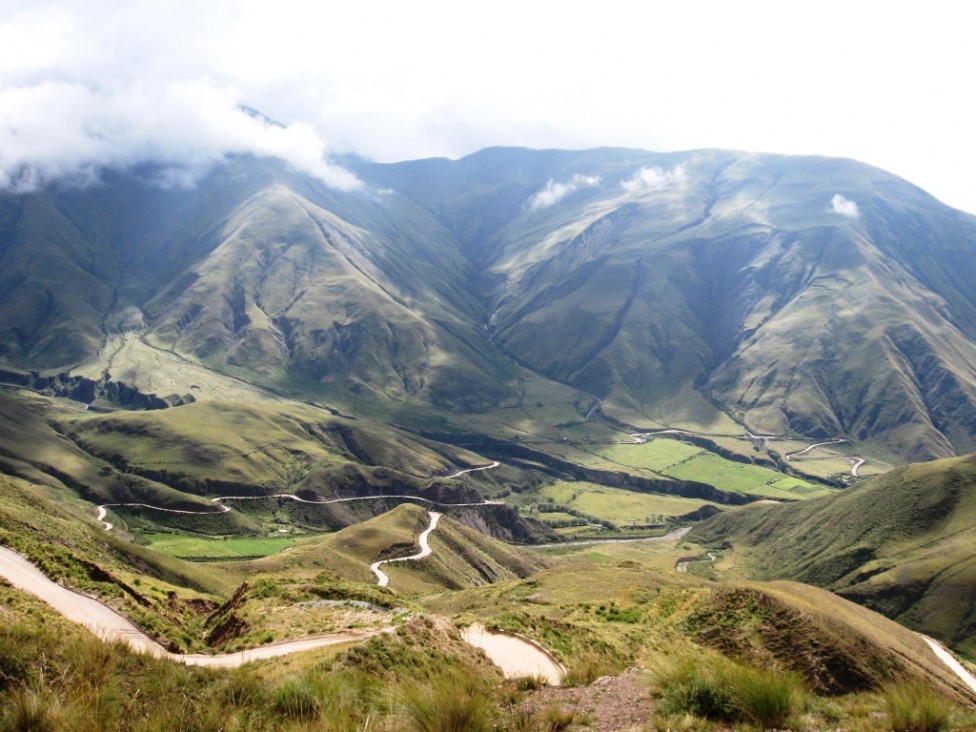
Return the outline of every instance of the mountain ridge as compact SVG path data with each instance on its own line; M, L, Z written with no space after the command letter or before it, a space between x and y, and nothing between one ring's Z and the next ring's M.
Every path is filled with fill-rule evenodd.
M944 456L976 447L976 369L968 355L976 338L976 299L965 283L976 280L976 217L950 209L908 182L855 161L704 150L662 154L611 147L581 152L492 147L456 161L434 159L391 164L357 162L351 169L367 183L363 192L336 192L271 160L232 159L192 191L160 191L133 175L112 174L99 189L0 196L0 316L0 359L13 368L114 369L105 347L115 334L135 333L145 342L231 375L308 398L404 407L440 414L490 413L518 392L520 381L535 375L600 398L604 415L628 425L669 425L667 411L719 409L754 430L811 437L848 437L903 460ZM58 266L38 267L42 255Z

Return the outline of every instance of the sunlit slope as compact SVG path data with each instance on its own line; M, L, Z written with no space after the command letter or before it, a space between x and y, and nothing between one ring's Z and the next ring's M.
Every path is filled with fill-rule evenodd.
M442 516L435 531L428 537L433 554L421 560L384 565L383 569L390 577L391 586L417 591L453 590L527 577L548 563L543 558L529 550L507 544L466 526L447 516Z
M489 347L480 326L480 307L464 289L470 266L431 220L422 234L413 232L416 213L391 201L372 202L368 219L398 216L401 228L387 239L384 233L360 228L280 183L245 201L224 226L217 247L146 304L153 340L212 365L262 382L335 395L352 394L361 399L396 400L412 397L444 406L480 410L506 395L504 382L510 366Z
M170 409L142 412L124 412L75 419L66 432L89 452L127 465L140 472L165 474L215 485L224 482L282 490L297 490L312 473L351 464L396 471L412 477L427 479L488 462L472 452L422 439L385 424L332 415L320 409L299 404L257 405L228 402L201 402Z
M334 415L322 409L296 403L256 404L208 401L162 410L92 415L75 402L18 391L0 391L0 471L35 482L67 490L95 504L139 502L161 507L201 512L198 516L113 508L126 514L138 511L144 519L178 521L185 528L206 533L255 533L257 526L247 518L276 510L288 514L299 523L322 529L341 527L389 507L381 502L317 506L281 500L276 507L265 501L228 502L234 511L218 514L218 507L203 497L295 494L313 502L360 495L418 495L445 503L481 502L478 486L488 495L503 491L507 482L520 479L521 472L507 467L472 473L463 480L447 477L461 470L488 465L490 460L465 449L426 440L386 424Z
M701 541L727 541L744 552L748 571L762 578L786 577L826 587L921 631L936 636L972 656L976 650L976 626L972 612L976 595L976 557L972 549L976 536L976 457L971 456L908 466L870 480L833 497L789 505L750 506L738 512L717 516L693 531L689 537Z
M674 547L617 553L615 547L591 547L574 556L550 558L554 566L539 570L527 579L428 595L419 601L438 613L459 613L542 639L569 666L606 663L610 658L622 666L638 664L653 668L683 654L692 654L697 663L707 665L722 654L746 663L791 670L805 678L808 685L820 693L833 694L872 690L892 681L923 678L966 700L972 694L930 651L919 635L868 609L819 588L795 582L712 582L660 567L654 557L661 552L674 554Z
M326 570L345 579L375 584L377 578L368 570L371 563L412 555L418 552L417 538L430 524L430 513L420 506L408 503L330 535L305 540L286 552L250 563L251 571L299 574ZM399 592L463 588L527 576L546 564L545 560L526 549L511 546L465 526L443 515L428 540L433 553L424 559L383 565L382 569L390 578L390 587Z

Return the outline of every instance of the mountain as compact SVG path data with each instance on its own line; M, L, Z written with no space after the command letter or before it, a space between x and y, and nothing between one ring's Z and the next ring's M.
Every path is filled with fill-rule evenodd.
M900 461L945 456L976 448L976 290L976 218L947 207L900 178L853 161L712 151L660 154L612 148L578 152L489 149L457 161L426 160L394 164L350 163L366 186L355 192L337 192L268 160L233 158L191 190L159 189L145 171L107 174L103 185L81 190L53 187L34 194L0 196L0 358L10 371L64 372L121 382L160 397L220 398L221 389L263 389L401 421L492 413L521 397L526 381L541 379L585 415L596 402L607 419L628 425L716 424L721 411L758 432L811 437L847 437Z
M976 625L973 614L976 560L971 549L976 538L976 455L902 467L834 496L791 505L757 505L712 518L693 531L690 538L706 542L727 542L745 555L749 573L760 578L788 578L824 587L925 633L939 638L968 654L976 648Z
M759 431L873 440L903 457L930 457L974 446L974 372L971 357L976 320L973 217L947 208L905 181L853 161L712 152L658 155L615 149L582 153L488 150L455 163L428 161L371 169L367 172L419 201L446 223L482 271L494 343L532 368L601 396L606 411L633 422L638 416L667 422L659 406L694 388Z

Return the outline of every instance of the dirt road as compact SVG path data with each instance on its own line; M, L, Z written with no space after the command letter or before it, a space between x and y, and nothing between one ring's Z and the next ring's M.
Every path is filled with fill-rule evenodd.
M928 644L938 658L947 666L976 694L976 677L963 667L955 657L937 641L925 635L919 634L924 641Z
M176 654L168 651L133 625L129 620L98 600L68 589L53 581L24 557L6 547L0 547L0 575L7 579L13 586L37 597L48 604L70 621L81 624L101 639L111 642L123 641L136 651L188 665L227 668L236 667L249 662L332 645L363 640L386 630L386 628L323 635L263 646L231 654Z
M389 583L389 578L380 568L381 565L389 563L416 560L424 558L430 555L433 552L429 545L429 538L430 534L436 527L442 514L435 512L429 512L431 523L418 537L418 542L420 546L420 551L413 555L376 562L371 565L370 569L377 578L377 584L381 587L386 587Z
M467 643L482 649L491 661L502 670L506 678L531 677L542 677L550 686L558 686L566 671L551 654L538 644L517 634L489 631L482 624L476 623L462 631L462 636Z

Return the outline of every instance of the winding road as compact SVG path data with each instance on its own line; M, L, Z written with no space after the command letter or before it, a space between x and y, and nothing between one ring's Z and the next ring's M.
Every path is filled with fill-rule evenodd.
M490 660L501 669L506 678L530 677L544 679L550 686L558 686L567 671L546 648L528 638L514 633L487 630L481 623L475 623L462 631L462 638L471 645L483 650Z
M491 464L484 466L477 467L461 470L450 475L444 476L444 479L453 479L470 473L494 469L500 467L500 462L494 460Z
M390 626L327 634L266 645L234 653L222 654L176 654L168 651L133 625L127 618L98 600L68 589L50 579L26 558L6 547L0 547L0 574L15 587L39 598L71 621L81 624L98 637L109 642L123 641L136 651L187 665L221 668L233 668L251 662L329 646L360 641L394 629ZM478 623L461 632L465 641L483 651L509 677L531 676L544 678L550 685L558 685L565 671L551 653L536 642L515 634L487 630ZM428 536L437 528L441 513L429 512L431 523L418 537L420 551L413 555L374 563L370 568L377 577L379 587L388 586L389 578L378 568L385 563L421 559L432 554Z
M833 438L827 441L815 443L808 446L801 450L789 453L784 456L784 459L788 460L792 460L793 458L811 451L816 448L823 446L833 445L845 443L848 441L840 438Z
M436 527L442 514L435 512L429 512L430 520L430 526L419 535L418 540L420 551L415 554L409 556L374 562L370 567L371 572L377 577L377 584L381 587L386 587L389 583L389 578L380 568L381 565L389 563L409 561L422 559L432 554L432 550L428 540L431 533Z
M347 497L323 500L313 500L305 499L293 494L278 493L253 496L220 496L208 499L220 505L217 511L193 511L182 509L173 509L142 503L110 503L98 505L96 519L103 523L105 531L111 531L115 525L106 520L107 509L113 507L138 507L170 513L190 515L217 515L231 510L229 506L223 505L224 501L243 501L273 498L290 500L301 503L316 505L327 505L348 502L381 499L396 499L447 507L478 507L504 505L502 501L483 500L479 502L446 503L418 496L402 494L387 494ZM494 469L502 465L497 460L488 465L465 469L444 477L441 479L453 479L468 473Z
M939 642L923 634L919 634L922 639L926 642L938 658L948 667L976 694L976 677L963 667L961 663Z
M0 547L0 574L15 587L41 599L70 621L81 624L98 637L109 642L122 641L138 652L188 665L227 668L240 666L245 663L338 644L359 641L389 630L385 628L368 629L320 635L279 643L270 644L239 652L226 654L180 654L169 652L116 611L98 600L66 588L50 579L26 558L6 547Z

